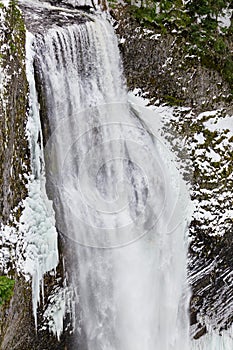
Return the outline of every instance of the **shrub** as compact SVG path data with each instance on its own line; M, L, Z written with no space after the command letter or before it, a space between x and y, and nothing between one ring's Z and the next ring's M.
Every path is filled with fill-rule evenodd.
M13 292L15 281L11 279L6 276L0 276L0 305L1 305L10 300L13 294Z

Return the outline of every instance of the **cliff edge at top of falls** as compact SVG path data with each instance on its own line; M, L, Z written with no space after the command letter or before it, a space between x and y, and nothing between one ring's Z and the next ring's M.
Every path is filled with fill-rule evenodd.
M162 24L149 21L145 22L135 7L115 5L111 11L117 33L129 90L140 88L138 92L155 104L166 104L173 107L173 118L168 121L165 132L178 158L185 158L183 169L184 176L191 185L191 193L197 209L190 227L191 244L189 254L189 273L193 294L191 302L191 320L193 336L197 338L206 332L206 327L208 323L219 331L230 326L233 320L231 312L232 286L232 235L233 229L231 204L232 192L232 73L232 30L225 38L220 34L215 49L217 54L209 61L208 56L194 51L186 51L190 46L188 29L182 24L183 30L172 24L166 27L166 19ZM6 224L14 226L22 213L21 202L27 195L27 178L30 173L30 155L26 133L26 126L28 110L28 86L25 69L25 29L24 20L16 2L11 0L9 7L0 6L2 22L0 33L1 54L0 59L1 68L0 73L1 97L0 114L0 154L1 158L0 175L0 199L1 225ZM12 257L16 257L16 242L1 241L1 268L0 275L6 272L16 279L13 298L0 307L1 321L0 341L2 350L65 349L71 343L69 320L66 321L65 330L60 342L54 337L48 334L47 328L36 333L32 314L31 287L12 265ZM46 276L46 286L45 295L50 296L59 284L62 285L63 272L60 264L56 281L51 275ZM38 25L38 14L32 10L31 28L35 31ZM67 25L67 19L60 15L59 26ZM48 10L44 10L44 21L50 23ZM39 322L43 312L43 304L39 310ZM77 15L82 22L83 17L81 12ZM6 78L2 89L2 76Z

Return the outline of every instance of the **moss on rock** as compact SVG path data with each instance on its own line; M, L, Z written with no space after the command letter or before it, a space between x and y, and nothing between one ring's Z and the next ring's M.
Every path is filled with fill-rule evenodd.
M25 65L25 29L22 17L15 0L11 0L7 8L2 9L4 16L4 21L2 25L0 38L1 54L0 66L4 76L3 87L0 97L0 224L4 224L9 223L10 213L14 213L15 218L19 219L21 211L20 204L27 194L26 186L27 182L26 176L30 171L29 148L26 133L28 95L28 86L26 78Z

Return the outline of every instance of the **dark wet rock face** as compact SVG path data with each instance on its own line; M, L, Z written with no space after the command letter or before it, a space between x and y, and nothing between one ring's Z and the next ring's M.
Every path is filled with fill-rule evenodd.
M25 70L25 33L24 24L20 16L19 10L12 4L6 12L5 20L2 24L1 32L2 38L0 42L5 48L1 55L1 68L7 78L4 84L4 88L0 97L0 225L5 224L9 221L10 213L14 209L14 216L18 219L21 213L20 202L26 197L27 193L26 185L28 181L26 177L30 170L30 158L26 134L27 108L28 103L27 96L28 88Z
M142 26L130 13L127 7L119 8L111 11L115 21L116 32L119 36L120 46L128 88L131 90L135 88L141 88L154 103L158 99L171 105L183 105L193 107L197 109L218 108L224 106L227 97L230 97L230 87L228 83L224 81L220 75L216 70L204 68L196 57L188 54L185 50L186 40L185 36L169 33L162 33L161 30L151 27Z

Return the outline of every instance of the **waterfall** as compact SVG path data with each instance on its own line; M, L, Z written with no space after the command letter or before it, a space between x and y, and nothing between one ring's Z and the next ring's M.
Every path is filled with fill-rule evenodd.
M188 199L182 181L172 162L170 153L146 121L146 116L129 106L116 37L109 20L94 15L84 23L50 27L46 33L36 35L34 46L36 62L40 72L48 122L48 137L45 147L47 190L53 201L56 214L56 225L60 234L72 243L70 274L72 287L76 292L77 316L77 348L92 350L185 350L189 347L186 278L186 249L184 238L187 227L185 209Z

